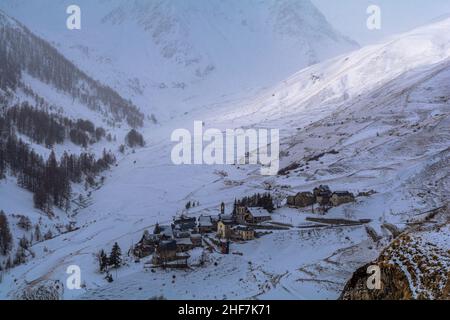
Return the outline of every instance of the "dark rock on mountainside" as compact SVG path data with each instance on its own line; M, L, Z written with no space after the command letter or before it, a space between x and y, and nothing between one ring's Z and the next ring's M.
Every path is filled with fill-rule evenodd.
M385 249L377 260L358 269L346 285L340 297L341 300L408 300L412 299L427 300L450 300L450 222L439 225L423 226L402 234ZM367 272L370 265L380 266L381 289L368 289L367 282L370 276Z

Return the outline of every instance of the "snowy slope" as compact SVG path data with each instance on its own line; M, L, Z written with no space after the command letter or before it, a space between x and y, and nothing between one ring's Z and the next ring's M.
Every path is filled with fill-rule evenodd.
M388 42L373 46L369 46L350 54L338 57L302 70L254 99L245 101L229 112L229 118L235 119L247 116L255 120L255 114L260 113L260 120L286 117L290 117L294 114L306 113L320 115L327 110L331 112L336 111L335 106L350 106L361 95L365 94L367 100L378 100L383 98L380 93L368 96L367 92L372 92L378 88L384 91L384 86L397 79L399 84L404 87L411 85L411 81L416 81L415 74L419 77L427 75L427 71L448 59L450 55L450 39L445 35L450 25L450 20L446 19L435 24L428 26L394 37Z
M110 85L150 113L156 113L162 120L178 114L180 107L186 112L197 106L216 100L225 94L242 95L249 90L276 83L298 70L323 60L357 48L357 44L344 37L331 27L324 17L308 0L224 1L217 0L187 1L147 1L143 0L77 1L82 11L82 31L70 31L65 28L65 8L72 2L63 0L25 1L7 0L0 3L0 8L22 21L34 31L51 41L69 58L74 61L91 75Z

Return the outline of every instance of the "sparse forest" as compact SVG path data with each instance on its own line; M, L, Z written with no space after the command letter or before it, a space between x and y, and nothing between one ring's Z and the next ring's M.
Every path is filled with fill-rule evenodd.
M240 200L235 201L235 208L237 205L241 206L254 207L258 207L263 208L272 213L275 209L272 197L270 193L259 194L259 193L249 197L245 197Z
M50 212L53 205L63 209L69 209L71 190L71 182L78 183L82 181L83 177L89 178L98 175L101 171L105 170L116 161L115 156L110 152L104 151L101 158L96 159L94 155L87 153L83 153L79 155L64 153L59 161L57 159L53 150L47 160L45 160L14 134L4 134L0 136L0 177L4 177L7 171L17 178L19 186L32 192L35 206L39 209Z
M57 114L51 114L46 111L30 106L27 102L7 109L0 118L0 131L5 132L12 132L15 130L21 134L25 135L30 138L33 142L50 147L56 144L62 144L67 138L75 144L85 148L90 144L96 143L105 137L106 133L105 129L95 126L91 121L79 119L75 121Z

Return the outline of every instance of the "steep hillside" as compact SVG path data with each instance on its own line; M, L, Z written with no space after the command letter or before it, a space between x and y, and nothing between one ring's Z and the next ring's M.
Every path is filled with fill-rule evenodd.
M0 60L2 71L0 81L0 88L4 93L21 91L26 92L25 94L34 98L39 98L39 91L29 82L38 81L52 88L57 92L61 92L113 122L120 122L125 119L128 124L134 127L143 125L143 115L131 102L127 101L110 88L102 85L88 76L71 62L64 57L55 49L45 41L36 36L20 23L6 16L0 10L0 39L2 43L0 50Z
M244 122L251 118L262 122L266 119L281 119L303 114L315 115L319 118L326 114L330 115L339 108L360 108L362 103L372 106L390 102L388 97L382 97L387 87L392 91L397 90L397 95L402 95L404 90L410 86L421 77L427 77L433 70L438 72L439 65L448 60L450 55L450 42L445 32L450 27L450 20L446 19L430 25L397 36L393 36L391 40L377 45L368 46L356 51L301 70L275 86L271 87L255 97L243 101L236 106L235 110L225 110L230 118L240 118ZM296 119L287 130L303 126L309 122L300 122ZM403 111L400 106L395 111Z
M0 127L0 209L1 213L0 260L0 279L4 271L29 261L35 257L32 246L51 239L75 228L75 222L72 215L87 201L83 198L102 184L100 174L114 164L117 159L110 149L116 149L130 127L143 126L144 116L138 108L111 89L88 76L49 44L35 35L20 23L0 11ZM115 141L117 135L121 141Z

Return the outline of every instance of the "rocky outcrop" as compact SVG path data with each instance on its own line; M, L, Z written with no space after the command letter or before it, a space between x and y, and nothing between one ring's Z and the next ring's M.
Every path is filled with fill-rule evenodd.
M19 291L15 298L18 300L61 300L63 296L64 290L64 286L60 281L56 280L44 280L42 281L38 281L37 283L29 284L24 288L19 290Z
M372 290L368 288L367 283L369 276L367 272L369 266L378 264L374 262L366 265L358 269L346 285L340 298L342 300L408 300L412 298L412 293L409 287L408 281L405 275L398 266L392 265L380 265L381 275L381 289L377 290Z
M346 285L339 299L346 300L406 300L415 299L438 300L450 300L450 227L448 223L440 226L424 227L402 234L385 249L377 260L358 269ZM370 276L367 269L374 264L380 268L380 276L381 284L380 289L369 289L367 283Z

